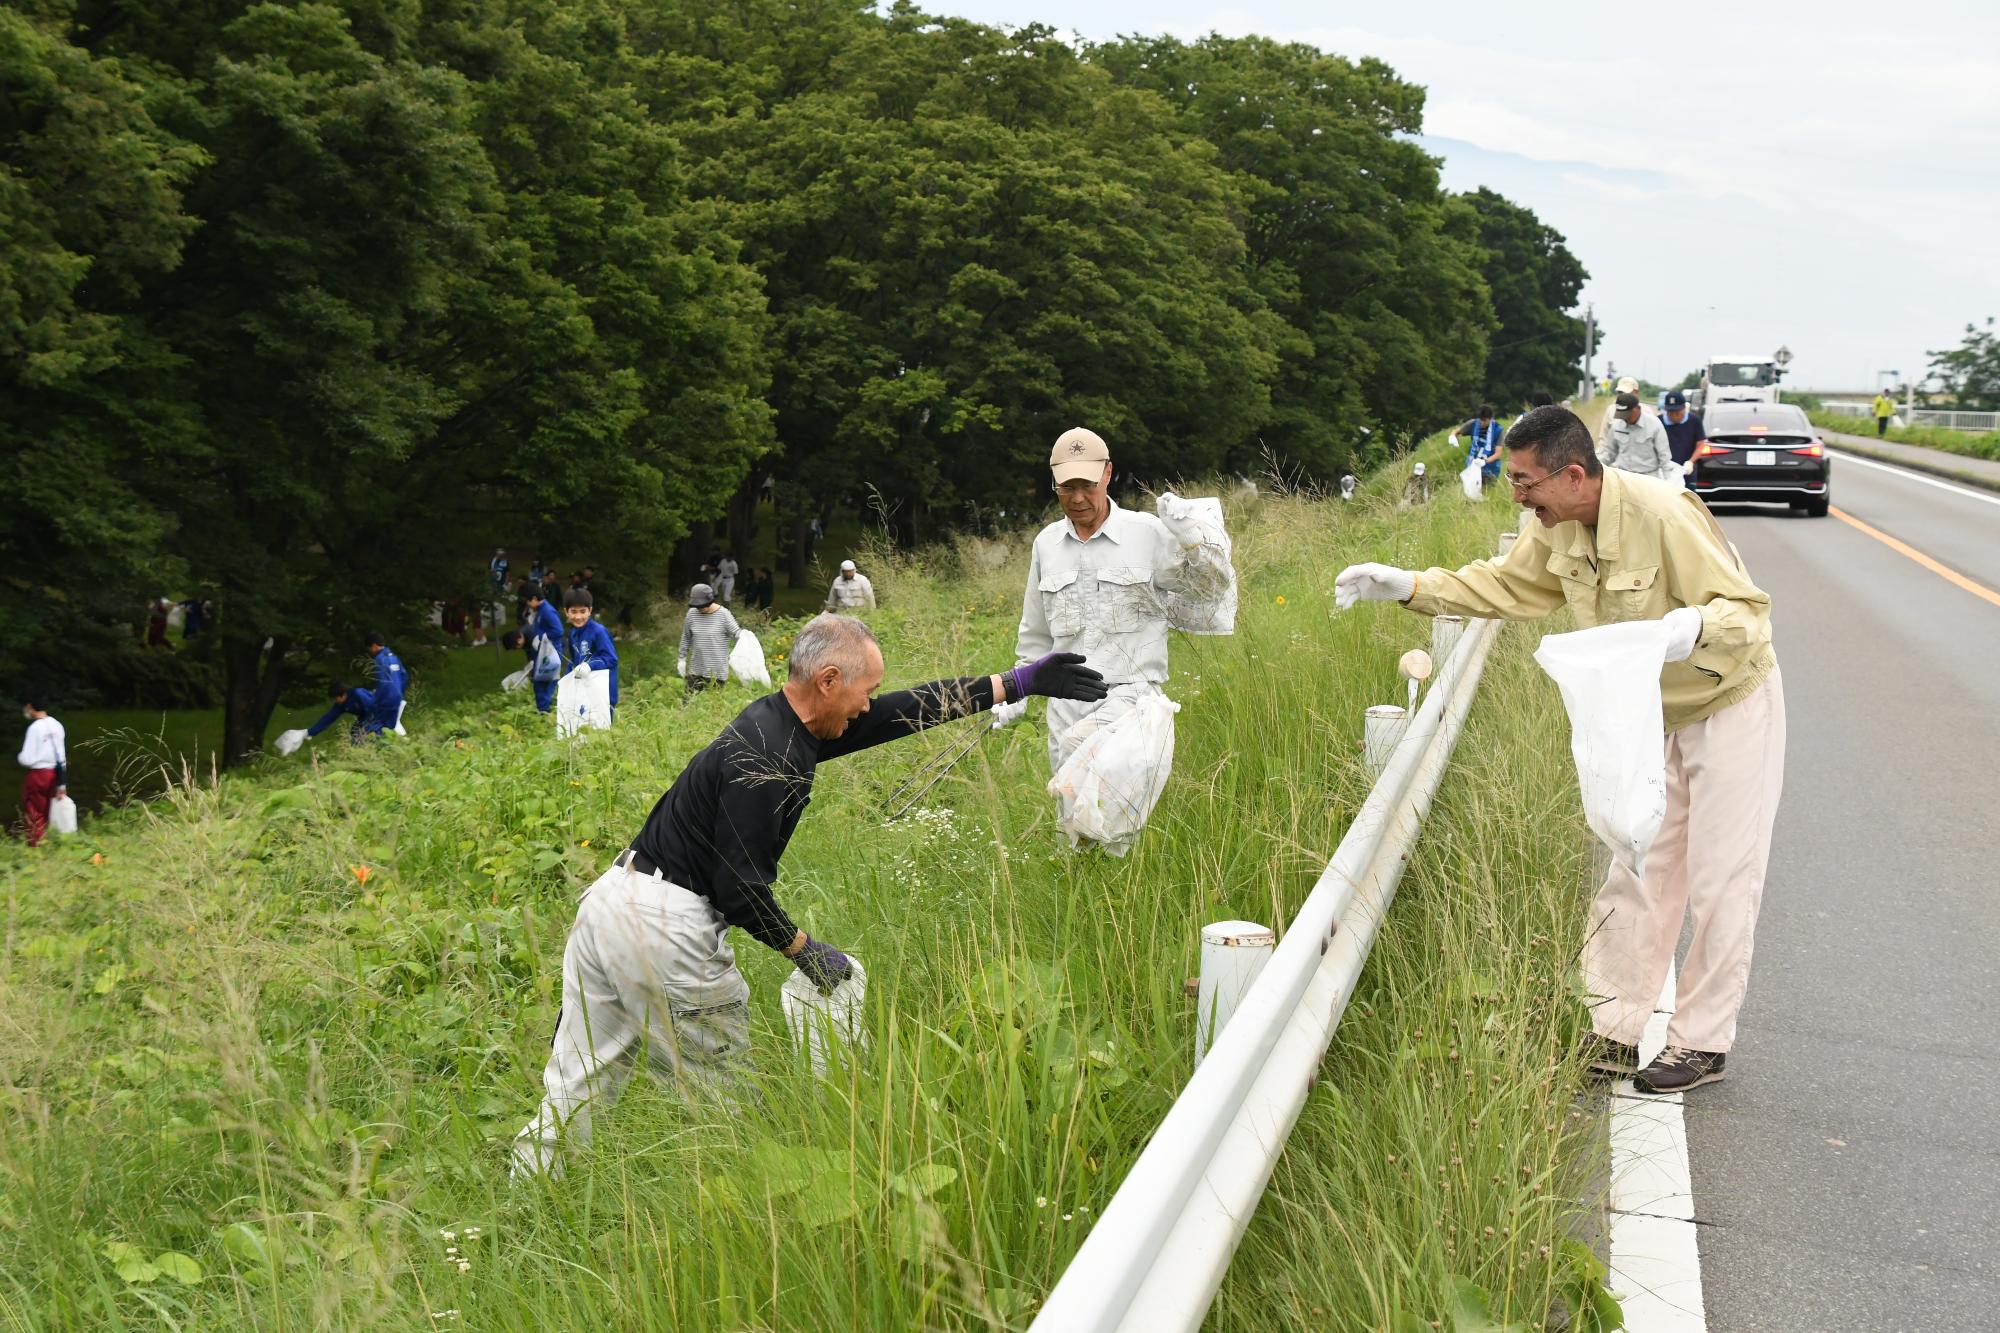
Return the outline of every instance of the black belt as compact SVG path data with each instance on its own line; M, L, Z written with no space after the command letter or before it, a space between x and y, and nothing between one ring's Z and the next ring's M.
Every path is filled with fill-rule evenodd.
M635 848L627 848L614 862L615 866L643 875L665 880L664 872L654 863Z

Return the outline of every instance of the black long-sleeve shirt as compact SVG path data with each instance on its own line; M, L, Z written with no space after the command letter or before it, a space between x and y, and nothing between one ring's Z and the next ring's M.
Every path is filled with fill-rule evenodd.
M817 764L989 708L996 702L990 676L935 681L873 698L868 712L852 721L840 737L822 740L810 734L781 691L750 704L687 766L656 805L631 846L673 882L703 896L730 923L775 949L789 948L797 930L772 893L780 859L809 801Z

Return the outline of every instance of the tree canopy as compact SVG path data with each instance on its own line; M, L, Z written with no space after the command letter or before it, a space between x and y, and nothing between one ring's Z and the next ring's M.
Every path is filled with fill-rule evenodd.
M17 674L59 664L49 645L107 645L168 585L214 597L229 706L228 759L251 751L285 682L370 628L406 628L492 544L542 544L631 569L656 569L688 534L727 516L740 533L768 484L788 524L871 499L902 541L1046 504L1045 448L1063 427L1085 422L1108 437L1122 473L1145 480L1275 465L1310 480L1334 477L1459 414L1482 392L1505 399L1568 382L1581 266L1531 213L1489 192L1454 198L1418 146L1424 93L1380 63L1259 39L1134 39L1077 48L1040 25L1009 31L856 0L434 0L136 5L124 0L46 0L0 12L0 441L10 484L0 550L16 588L0 626L0 668Z

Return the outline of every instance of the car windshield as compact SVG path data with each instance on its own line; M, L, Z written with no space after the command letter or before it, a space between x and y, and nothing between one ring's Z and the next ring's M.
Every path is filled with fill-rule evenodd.
M1812 432L1809 420L1799 408L1775 404L1754 412L1719 408L1710 413L1706 424L1710 437L1761 434L1810 436Z
M1773 367L1768 363L1715 363L1709 367L1709 380L1712 385L1725 386L1765 386L1776 382Z

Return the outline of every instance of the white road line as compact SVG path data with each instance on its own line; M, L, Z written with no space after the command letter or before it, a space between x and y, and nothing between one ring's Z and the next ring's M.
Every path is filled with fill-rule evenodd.
M1829 450L1846 462L1894 474L1906 480L1937 488L1986 503L2000 505L2000 494L1977 490L1949 483L1909 469L1888 464L1840 449L1836 446L1828 446Z
M1622 1301L1627 1333L1707 1333L1681 1094L1656 1097L1636 1093L1628 1080L1614 1089L1610 1131L1611 1148L1609 1285ZM1664 1047L1667 1021L1675 1003L1676 973L1671 967L1660 1002L1640 1041L1640 1060L1643 1067Z

